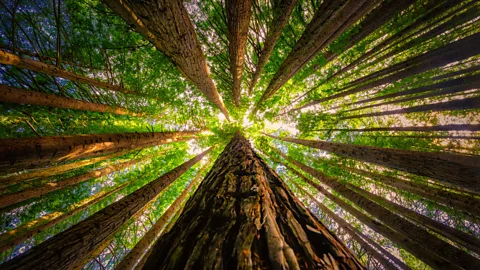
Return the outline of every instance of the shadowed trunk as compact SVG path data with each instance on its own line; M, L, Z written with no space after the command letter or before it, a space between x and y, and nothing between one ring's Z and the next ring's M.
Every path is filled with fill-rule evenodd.
M233 77L233 96L234 102L237 107L240 106L240 99L242 76L248 36L249 26L252 10L252 0L225 0L226 8L228 30L230 65L230 70Z
M0 84L0 102L19 104L25 104L43 106L66 109L70 109L95 112L110 113L122 115L141 116L142 114L132 112L124 108L89 102L67 97L63 97L52 94L43 93L14 87L2 84Z
M200 131L181 131L177 132L154 132L107 134L91 135L57 136L34 138L22 138L16 139L10 138L4 139L0 139L0 153L9 153L6 155L0 155L0 172L10 171L17 168L26 169L38 167L43 165L84 158L93 157L142 147L147 147L191 139L196 134Z
M139 189L70 228L58 234L23 254L1 265L2 269L30 270L31 269L69 269L75 267L82 267L82 263L86 261L92 254L100 252L113 236L115 232L119 229L133 216L168 186L211 151L212 148L209 149L191 159Z
M102 0L102 2L110 8L129 24L134 26L136 31L149 41L160 51L166 55L189 80L193 82L206 97L210 101L219 108L228 120L229 118L228 112L210 76L207 65L193 26L186 10L183 5L183 1L176 0L168 1L158 1L148 0L144 1L128 0L123 1L119 0Z
M475 124L471 125L465 124L452 124L450 125L427 126L417 127L419 126L401 127L381 127L375 128L353 129L322 129L310 130L313 131L334 131L355 132L364 132L387 131L403 131L407 132L410 131L417 132L440 131L480 131L480 124Z
M384 166L435 179L450 185L458 186L467 190L475 192L480 192L478 181L480 173L480 157L446 153L438 153L413 151L374 147L312 140L306 140L291 138L282 138L266 134L266 135L275 139L298 144L334 153L340 156L351 158Z
M313 216L294 196L274 171L269 168L254 152L247 140L237 133L214 164L202 183L186 204L183 211L169 232L161 236L153 247L144 269L201 269L205 267L223 269L263 269L267 268L278 269L315 269L324 268L347 269L359 269L363 268L353 254Z

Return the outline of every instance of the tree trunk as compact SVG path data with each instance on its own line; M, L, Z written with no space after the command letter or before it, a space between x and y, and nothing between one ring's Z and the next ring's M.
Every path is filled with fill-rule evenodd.
M440 102L432 104L422 105L405 108L389 111L384 111L348 116L339 118L339 120L356 119L365 117L380 116L394 115L399 114L404 114L416 112L437 112L457 110L467 110L476 109L480 108L480 97L474 97L472 98L467 98L459 100L453 100L444 102Z
M192 23L186 10L183 5L183 1L176 0L170 1L157 1L149 0L145 1L127 0L123 1L119 0L102 0L102 2L110 8L129 24L134 26L136 30L148 40L160 51L166 55L189 80L193 82L206 97L210 101L218 107L228 120L229 118L228 112L210 76L205 59L198 40Z
M264 68L270 57L276 44L282 33L298 0L283 0L278 4L278 8L274 10L275 14L273 20L271 21L267 36L263 45L263 48L259 56L258 62L256 66L255 72L249 86L249 95L252 93L253 89L258 81L263 72Z
M44 178L60 174L76 169L93 164L106 160L111 159L125 155L129 152L127 151L121 151L121 152L99 157L80 161L58 166L44 168L29 172L14 175L3 178L0 178L0 187L4 187L40 178Z
M228 31L230 64L230 70L233 77L233 96L234 102L237 107L240 106L240 99L242 76L248 36L249 26L252 10L252 0L226 0L225 3L226 7Z
M134 269L136 263L140 260L142 256L151 244L155 242L158 237L167 223L171 218L177 211L182 203L188 195L193 188L201 181L201 177L204 171L208 167L208 163L199 171L195 177L184 190L162 215L158 220L138 242L128 253L122 260L115 268L117 270L125 269L124 270Z
M92 252L99 250L113 235L120 228L145 205L154 198L163 190L211 151L212 147L156 179L148 184L70 228L58 234L23 254L18 256L7 262L1 265L2 269L15 269L19 270L40 269L69 269L72 267L77 267L89 257Z
M11 171L18 168L25 169L33 168L49 164L78 159L98 156L141 147L146 147L187 140L200 131L180 131L178 132L156 132L130 133L87 135L61 136L56 136L36 138L15 138L0 139L0 153L9 153L5 155L0 155L0 172Z
M254 152L247 140L237 133L217 160L197 190L187 202L181 215L168 233L162 235L152 248L152 252L143 269L200 269L204 268L225 269L301 269L333 268L338 269L363 269L357 258L333 235L299 202L274 171L269 168Z
M132 112L124 108L111 106L74 99L74 98L58 96L54 94L50 94L27 90L5 85L0 83L0 102L19 104L24 104L53 107L56 108L69 109L116 114L122 115L141 116L142 114Z
M411 269L409 267L382 247L369 238L360 231L356 229L351 225L319 201L308 192L299 185L293 181L291 183L317 205L320 209L337 223L339 227L343 229L356 241L374 258L379 262L387 269L396 270L398 266L401 269ZM384 257L390 258L397 266L394 265L388 260ZM376 251L377 248L380 252Z
M462 269L477 269L480 265L480 261L474 257L442 240L431 234L426 230L411 223L356 192L348 188L335 179L328 177L311 167L303 164L287 156L278 150L274 150L285 159L317 179L330 188L360 207L374 217L406 238L410 239L429 251L428 253L423 252L419 249L409 251L418 258L434 268ZM326 195L328 193L321 186L306 178L302 177L318 190ZM340 206L344 209L344 204Z
M109 83L103 82L90 78L68 71L62 69L56 66L48 64L34 60L20 57L14 54L1 50L0 51L0 64L11 65L20 68L30 70L36 72L43 73L49 75L66 79L79 83L83 83L102 88L126 94L135 94L135 92L124 88L120 86L113 85Z
M423 176L429 177L448 184L460 187L467 190L479 193L480 189L478 182L480 174L480 157L445 153L422 152L366 146L344 144L331 142L310 140L304 140L292 138L281 138L266 134L268 136L276 139L303 145L334 153L341 156L392 168Z
M408 131L417 132L440 131L480 131L480 124L475 124L471 125L465 124L452 124L448 125L426 126L417 127L419 126L401 127L381 127L375 128L353 129L317 129L311 131L334 131L355 132L365 132L388 131Z
M59 190L81 183L94 178L99 178L117 171L122 170L131 166L142 160L143 159L136 159L106 167L101 169L95 170L82 174L67 178L57 182L53 182L47 183L39 187L34 188L20 191L13 193L5 194L0 196L0 208L9 206L28 200L41 197L45 195L54 191Z
M56 225L70 217L110 196L129 184L130 183L125 183L107 192L102 191L76 204L69 206L65 212L55 212L43 216L0 235L0 252L4 252L11 248L12 248L28 239L33 237L42 232Z

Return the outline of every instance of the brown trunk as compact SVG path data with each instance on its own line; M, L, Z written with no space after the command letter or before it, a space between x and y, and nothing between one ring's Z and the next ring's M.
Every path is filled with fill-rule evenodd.
M475 124L471 125L465 124L453 124L449 125L429 126L416 127L418 126L402 127L382 127L376 128L354 129L317 129L311 131L334 131L355 132L364 132L387 131L408 131L417 132L440 131L480 131L480 124Z
M93 164L106 160L126 155L129 151L121 151L123 152L116 153L109 155L99 157L80 161L58 166L44 168L29 172L14 175L2 178L0 178L0 187L4 187L40 178L44 178L60 174L76 169Z
M240 99L242 75L246 50L246 46L248 37L249 25L252 12L252 0L225 0L226 7L227 19L229 44L230 70L233 77L233 96L234 102L237 107L240 106Z
M412 113L415 112L437 112L457 110L467 110L476 109L480 108L480 97L474 97L472 98L464 98L466 99L448 101L425 105L422 105L406 108L389 111L385 111L369 113L357 115L348 116L339 118L339 120L354 119L366 117L381 116ZM419 98L418 96L414 98Z
M11 248L12 248L30 238L48 229L85 209L97 203L118 191L130 183L125 183L108 192L102 191L76 204L72 205L64 212L56 212L43 216L0 235L0 252L4 252Z
M252 93L253 89L261 76L265 66L269 59L277 42L281 35L283 30L288 22L288 20L298 0L283 0L278 4L278 8L274 11L275 13L273 20L270 23L270 27L261 52L259 56L258 62L256 66L255 72L249 86L249 95Z
M183 5L183 1L152 1L154 0L140 1L128 0L124 1L116 0L101 0L110 8L129 24L134 26L136 30L148 40L159 50L166 55L189 80L193 82L206 97L221 110L228 120L229 119L228 112L210 76L205 59L198 40L192 23Z
M199 182L204 171L208 167L208 163L199 171L195 177L184 190L179 196L169 207L162 215L158 220L138 242L128 253L122 260L115 268L117 270L123 269L128 270L134 268L136 264L148 248L150 244L155 242L164 227L171 218L177 211L182 203L188 195L193 188L196 187Z
M274 150L284 158L293 164L317 179L330 188L360 207L368 213L403 236L413 241L418 245L430 251L428 253L422 252L418 249L409 251L418 258L434 268L462 269L477 269L480 265L480 261L474 257L442 240L431 234L426 230L409 222L363 196L345 186L335 179L326 176L320 172L289 157L278 150ZM323 188L309 179L303 177L304 180L331 199ZM343 209L345 205L340 205Z
M301 269L333 268L338 269L359 269L363 268L353 254L312 215L294 196L274 171L269 168L253 151L248 141L238 133L227 146L201 184L186 204L182 213L169 232L161 236L152 248L152 252L143 269L200 269L204 268L221 269Z
M355 23L372 9L379 1L375 0L369 1L335 1L329 0L323 2L315 14L312 20L305 30L302 36L297 42L292 50L276 72L270 83L257 104L256 109L265 100L271 97L277 91L291 78L307 63L334 40L349 27Z
M74 176L57 182L53 182L47 183L39 187L34 188L12 193L7 194L0 196L0 208L10 206L30 199L37 198L41 197L51 192L75 185L86 181L95 178L99 178L109 174L129 167L142 160L130 160L130 161L121 163L103 168L98 170L94 170L83 174Z
M42 137L40 138L0 139L0 153L9 153L4 155L0 155L0 172L10 171L13 169L27 169L65 161L98 156L141 147L147 147L191 139L191 137L200 131L182 131L178 132L154 132L109 134L89 135L61 136Z
M429 177L451 185L457 186L470 191L476 192L480 192L478 181L480 173L480 157L446 153L440 153L413 151L367 146L353 145L322 141L308 140L304 140L292 138L281 138L270 135L266 135L273 138L306 146L334 153L340 156L351 158L384 166L418 175Z
M52 107L66 109L70 109L88 111L117 114L122 115L141 116L142 114L132 112L124 108L111 106L74 99L74 98L58 96L54 94L50 94L27 90L5 85L0 83L0 102L20 104L25 104Z
M95 251L100 250L116 231L122 227L125 223L163 190L211 151L211 148L193 158L125 197L70 228L58 234L23 254L1 265L3 269L15 269L19 270L40 269L69 269L80 264L85 261Z
M293 181L291 183L304 194L320 208L322 212L326 214L331 218L343 229L356 241L374 258L379 262L387 269L396 270L398 266L401 269L411 269L397 258L391 254L381 246L371 240L365 235L340 217L319 201L299 185ZM385 258L385 256L389 258L394 258L393 262L399 266L393 265L390 261ZM376 251L377 248L380 252Z
M103 82L90 78L68 71L62 69L56 66L48 64L34 60L20 57L14 54L1 50L0 51L0 64L10 65L21 68L49 75L66 79L79 83L83 83L102 88L126 94L136 94L132 91L122 87Z

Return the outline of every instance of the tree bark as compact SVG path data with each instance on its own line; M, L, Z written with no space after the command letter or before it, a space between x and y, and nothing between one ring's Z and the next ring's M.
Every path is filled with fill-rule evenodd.
M142 116L143 114L132 112L124 108L118 107L114 107L107 105L74 99L69 97L63 97L52 94L43 93L14 87L2 84L0 84L0 102L19 104L23 104L43 106L66 109L70 109L95 112L110 113L121 115Z
M184 6L182 1L177 0L169 1L157 1L149 0L145 1L127 0L123 1L119 0L102 0L102 2L110 8L129 24L134 26L136 30L148 40L160 51L166 55L189 80L193 82L206 97L210 101L219 108L228 120L229 118L228 112L210 76L207 65L192 23Z
M142 256L151 244L155 242L158 237L167 223L171 218L177 211L182 203L188 195L193 188L195 188L200 181L204 171L208 167L208 163L199 171L195 177L184 190L162 215L158 220L148 231L137 243L132 250L130 250L126 256L122 260L115 268L115 270L125 270L134 269L136 263L140 260Z
M478 193L480 192L480 187L478 184L480 173L480 157L446 153L423 152L365 146L355 145L322 141L296 139L294 138L281 138L266 134L266 135L275 139L298 144L334 153L340 156L377 164L383 166L423 176L430 177L439 181Z
M56 225L70 217L110 196L129 184L130 183L125 183L107 192L102 191L76 204L69 206L65 212L55 212L43 216L0 235L0 252L4 252L11 248L12 248L28 239L33 237L42 232Z
M312 215L295 197L274 171L269 168L254 152L247 140L237 133L214 164L202 183L186 204L183 211L169 232L161 236L152 248L152 252L143 269L200 269L204 268L227 269L263 269L267 268L280 269L311 269L327 268L344 269L359 269L363 268L353 254Z
M425 126L416 127L418 126L403 127L381 127L375 128L353 129L317 129L311 131L334 131L355 132L364 132L387 131L408 131L417 132L440 131L480 131L480 124L475 124L471 125L465 124L451 124L449 125Z
M11 65L20 68L30 70L36 72L43 73L49 75L66 79L79 83L83 83L102 88L126 94L135 94L135 92L122 87L103 82L90 78L68 71L62 69L56 66L48 64L38 61L26 58L22 58L14 54L1 50L0 51L0 64Z
M278 8L274 11L275 13L274 17L270 25L267 36L263 45L263 48L259 56L258 62L256 66L255 72L249 86L249 95L252 93L253 89L258 81L263 72L264 68L270 57L276 44L282 33L298 0L283 0L278 4Z
M97 251L112 237L117 230L121 228L124 224L158 194L199 161L213 149L210 148L193 158L125 197L70 228L58 234L23 254L18 256L7 262L1 265L2 269L15 269L19 270L40 269L69 269L72 267L77 267L89 257L92 252Z
M234 102L237 107L240 106L240 99L242 76L248 36L249 26L252 10L252 0L225 0L228 30L230 65L230 70L233 77L233 90L232 88Z
M158 132L130 133L87 135L63 136L56 136L36 138L22 138L18 139L14 138L0 139L0 153L9 153L0 156L0 172L10 171L14 169L28 169L38 167L44 165L83 158L94 157L126 150L187 140L200 131L181 131L179 132Z
M410 239L430 252L425 253L421 248L409 251L418 258L434 268L447 269L475 269L480 267L480 261L474 257L442 240L431 234L426 230L394 214L381 206L342 184L338 180L328 177L311 167L303 164L287 156L278 150L274 150L282 157L312 176L316 178L329 187L360 207L374 217L406 238ZM318 184L304 177L302 179L308 180L308 183L327 196L327 192ZM340 206L344 209L344 204Z

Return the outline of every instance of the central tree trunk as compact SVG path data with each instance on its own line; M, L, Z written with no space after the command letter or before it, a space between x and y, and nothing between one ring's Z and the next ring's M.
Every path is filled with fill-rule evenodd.
M186 204L183 211L170 231L159 238L152 248L152 252L145 265L145 269L238 269L364 269L357 258L303 206L273 170L255 153L246 139L237 133L220 156L196 192Z

